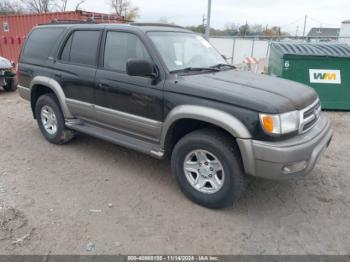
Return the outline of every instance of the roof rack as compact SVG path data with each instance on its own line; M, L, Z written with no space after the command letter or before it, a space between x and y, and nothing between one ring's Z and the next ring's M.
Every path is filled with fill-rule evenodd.
M154 26L169 27L184 29L185 29L184 27L172 24L158 23L130 23L130 25L137 26Z
M89 18L85 20L65 20L55 19L51 21L52 22L48 24L50 25L51 23L52 25L61 24L96 24L96 21L94 19L90 18Z

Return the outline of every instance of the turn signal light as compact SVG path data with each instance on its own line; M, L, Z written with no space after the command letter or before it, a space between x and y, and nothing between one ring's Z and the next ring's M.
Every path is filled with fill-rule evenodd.
M266 115L262 117L262 121L263 127L267 132L272 133L274 129L274 122L271 116L266 116Z

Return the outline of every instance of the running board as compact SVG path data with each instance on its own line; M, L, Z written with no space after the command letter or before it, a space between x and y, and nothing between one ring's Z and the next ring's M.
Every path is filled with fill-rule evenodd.
M159 159L162 159L164 156L164 151L160 149L159 145L149 142L148 142L135 138L113 131L80 121L66 121L65 125L68 128L85 134L90 135L103 140L125 147L147 154Z

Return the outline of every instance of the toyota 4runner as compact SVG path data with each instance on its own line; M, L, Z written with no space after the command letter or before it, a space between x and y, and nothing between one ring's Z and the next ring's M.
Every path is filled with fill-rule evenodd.
M202 37L177 26L157 24L133 24L128 25L84 24L49 24L34 28L22 50L19 65L19 94L30 103L33 114L44 137L51 143L64 144L71 140L76 132L82 132L150 155L160 159L170 157L172 170L183 192L194 202L210 208L219 208L230 205L240 197L245 188L247 175L276 179L305 175L312 170L322 151L329 145L332 135L330 122L321 111L320 102L313 89L301 84L273 77L238 71L232 66Z

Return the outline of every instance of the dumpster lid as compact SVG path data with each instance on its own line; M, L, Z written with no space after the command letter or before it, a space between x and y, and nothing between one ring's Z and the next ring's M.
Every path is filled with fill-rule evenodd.
M282 55L293 54L291 55L320 56L343 57L350 57L350 46L345 44L327 44L301 43L279 42L273 42L270 47L279 51Z

